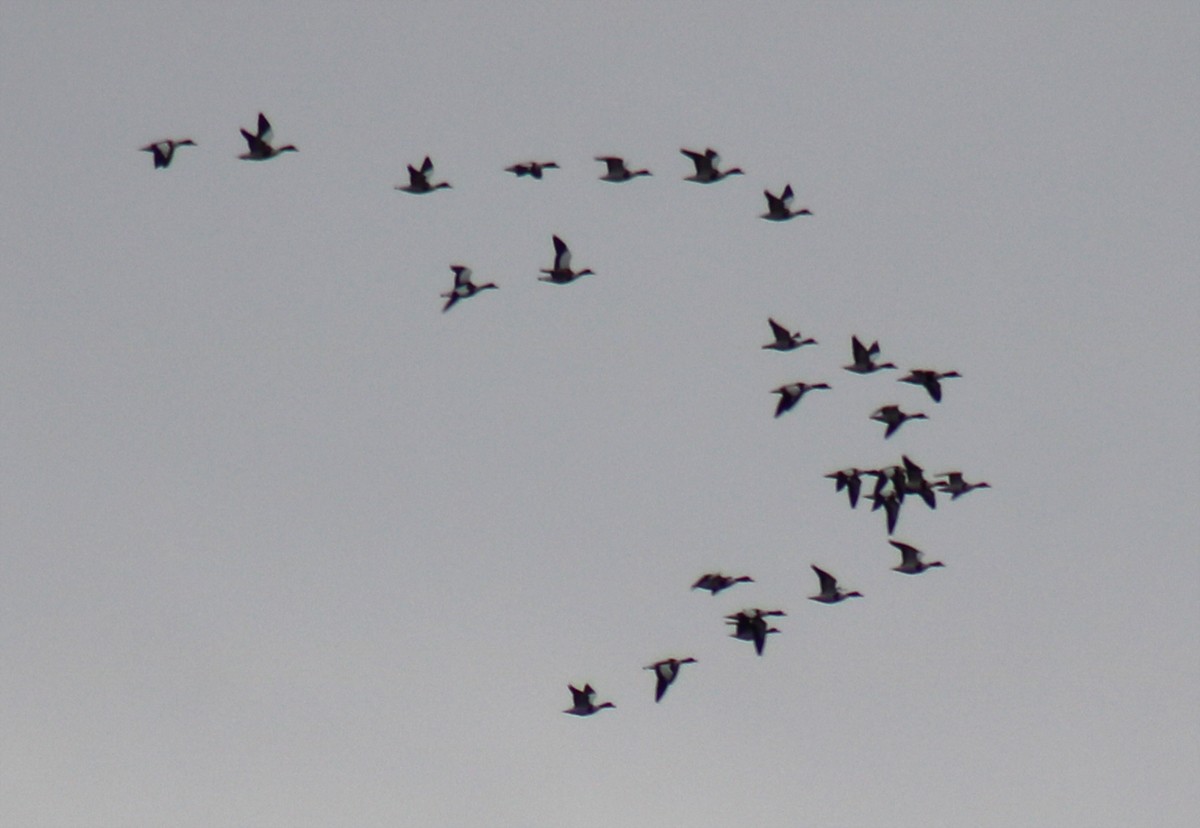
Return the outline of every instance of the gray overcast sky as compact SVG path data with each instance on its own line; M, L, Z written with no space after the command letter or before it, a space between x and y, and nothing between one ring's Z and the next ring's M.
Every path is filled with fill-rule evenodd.
M0 824L16 826L441 826L459 828L822 826L1191 826L1200 810L1200 456L1198 7L1193 3L622 4L6 3L0 20L0 447ZM896 574L882 515L850 510L823 473L895 462L904 452L935 473L956 468L995 487L928 510L906 502L896 534L948 566L913 579ZM881 340L884 360L961 372L939 406L891 373L848 374L850 335ZM727 635L720 616L750 606L786 608L762 658ZM236 160L260 109L299 151L259 165ZM748 174L707 187L691 183L679 147L712 147ZM537 282L557 232L596 275L564 288ZM454 188L419 198L392 189L428 153ZM762 190L791 184L814 217L764 223ZM454 262L501 286L441 314ZM587 720L564 715L568 682L589 682L618 706ZM815 562L867 597L831 608L813 603ZM771 388L798 379L834 385L775 421ZM658 706L646 664L669 655L697 657ZM887 402L930 414L886 442L867 414ZM791 354L763 351L770 314L821 342ZM597 181L600 154L620 154L655 174L620 186ZM757 578L713 599L687 586L710 568ZM138 147L165 136L197 140L161 172ZM560 163L543 181L513 178L502 168L532 158Z

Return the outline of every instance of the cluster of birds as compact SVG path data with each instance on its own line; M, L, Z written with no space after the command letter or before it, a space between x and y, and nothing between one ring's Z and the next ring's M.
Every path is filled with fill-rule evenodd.
M968 482L959 470L926 479L923 469L904 454L899 464L875 469L850 467L824 475L834 481L837 493L846 490L852 510L862 497L863 477L873 477L872 511L885 510L889 543L902 555L894 571L914 575L945 564L939 561L926 562L920 549L892 537L906 495L917 495L931 509L936 508L936 492L948 493L953 500L975 489L990 487L987 482ZM787 614L782 610L755 607L724 616L732 638L752 642L759 657L763 654L768 635L780 633L770 620ZM242 160L265 161L298 149L293 145L274 146L272 124L259 112L256 131L239 130L248 146ZM739 167L721 169L719 154L710 147L701 153L684 148L679 151L691 161L695 171L684 180L708 185L744 173ZM550 267L541 269L540 281L563 286L595 272L588 268L574 269L570 248L558 235L553 236L554 257ZM442 294L444 313L459 302L499 285L473 282L470 266L451 264L454 281L452 289ZM877 341L866 347L856 335L851 338L852 360L844 369L862 376L898 367L890 362L879 362L880 347ZM424 195L452 187L447 181L435 181L433 160L426 155L420 166L407 165L409 182L394 189L415 195ZM768 210L759 217L776 223L813 214L808 208L791 208L794 192L789 183L778 195L764 189ZM831 389L829 383L796 381L777 387L776 418L794 409L809 391ZM655 702L660 702L685 664L697 663L695 657L662 659L644 668L655 673ZM921 368L912 370L898 381L923 387L936 404L942 401L941 381L961 376L956 372ZM563 712L578 716L589 716L616 705L610 701L599 702L590 682L581 688L568 684L573 704ZM862 594L841 588L835 576L813 564L819 590L810 600L833 605ZM925 412L906 412L894 403L876 409L869 418L885 425L884 439L890 438L909 420L929 419ZM819 343L769 318L773 340L761 348L786 352ZM606 165L600 180L620 184L653 174L649 169L631 169L620 156L597 156L595 160ZM152 154L156 170L170 167L178 148L198 146L192 139L163 139L140 148ZM716 595L736 585L755 582L749 575L731 576L712 571L699 577L690 587ZM505 168L515 176L541 180L547 171L560 168L555 161L525 161Z
M298 149L293 145L274 146L272 124L260 111L255 133L241 127L240 132L247 144L247 152L237 156L243 160L264 161ZM686 149L679 151L693 162L694 173L683 180L711 184L731 176L745 175L739 167L720 169L720 155L708 147L703 153ZM540 281L561 285L568 284L585 275L594 274L591 269L572 270L570 250L560 237L553 236L554 258L551 268L542 268ZM455 263L450 267L454 277L453 287L440 297L446 299L442 312L448 311L460 301L483 291L498 288L494 282L479 284L473 283L471 267ZM396 190L416 195L425 195L453 186L447 181L434 182L434 163L427 155L419 167L407 164L408 184L394 186ZM760 218L772 221L783 221L812 214L808 208L792 209L790 204L794 197L792 186L788 183L778 196L764 189L768 209ZM160 139L140 149L152 153L155 169L166 169L172 164L177 148L198 146L194 140L186 139ZM598 156L594 159L605 164L605 173L598 178L606 182L621 183L652 174L648 169L631 170L620 156ZM560 168L555 161L526 161L507 167L505 171L520 177L542 179L546 171Z

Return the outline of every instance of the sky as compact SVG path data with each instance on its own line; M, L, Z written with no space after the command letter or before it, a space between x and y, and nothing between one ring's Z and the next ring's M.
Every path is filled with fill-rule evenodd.
M466 828L801 826L1186 826L1200 813L1200 436L1198 44L1200 11L1193 3L77 3L8 1L0 23L0 448L0 824L30 826L418 826ZM851 508L823 474L899 461L992 484L933 510L906 501L894 536L947 565L915 578L897 574L882 514ZM958 370L939 405L892 372L849 374L851 335L875 341L900 368ZM729 636L721 616L754 607L786 610L762 657ZM260 164L237 160L260 110L298 151ZM681 148L712 148L747 174L707 186L690 182ZM538 282L557 233L594 274L565 287ZM455 263L500 286L441 313ZM813 216L765 223L763 192L790 184ZM421 197L393 190L427 154L452 188ZM815 563L866 597L833 606L815 604ZM886 441L868 414L885 403L929 414ZM820 342L789 354L764 350L770 316ZM776 420L772 388L798 380L831 384ZM567 717L568 685L590 682L616 709ZM694 656L659 705L648 663ZM654 173L623 185L596 181L610 153ZM140 146L184 136L198 142L160 171ZM709 570L756 578L715 597L688 587ZM528 159L559 162L540 182L503 172Z

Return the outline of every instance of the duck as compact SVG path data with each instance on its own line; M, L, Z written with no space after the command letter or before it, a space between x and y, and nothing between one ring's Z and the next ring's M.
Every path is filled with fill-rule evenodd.
M749 576L730 577L719 573L705 573L692 585L691 589L706 589L714 596L722 591L740 583L751 583L755 580Z
M682 664L697 663L696 658L688 657L681 659L670 658L658 661L644 668L645 669L654 671L657 678L655 696L655 702L660 702L666 691L678 676Z
M625 182L641 176L651 176L652 174L648 169L644 169L632 171L627 168L623 158L614 156L594 157L596 161L605 163L607 168L605 174L599 177L602 181L618 183Z
M695 173L684 178L684 180L707 184L714 183L730 176L737 175L744 175L743 171L736 167L721 172L718 168L720 157L716 151L708 147L703 154L698 152L682 148L680 152L689 158L695 166Z
M781 222L800 216L811 216L812 212L807 208L795 210L790 209L789 204L794 195L791 185L789 183L779 197L764 189L764 195L767 201L768 209L766 213L761 214L761 218L772 221Z
M856 591L845 591L838 588L837 579L829 573L815 565L811 565L811 569L817 574L820 584L820 594L808 598L821 603L830 604L838 603L846 599L854 597L863 597L861 593Z
M394 189L414 194L427 194L440 189L451 188L450 184L444 181L433 185L430 181L434 168L430 157L426 156L419 170L411 165L406 166L410 180L408 185L402 186L396 185Z
M880 352L880 347L878 341L873 342L869 348L864 346L856 336L852 336L852 344L853 360L852 364L844 366L845 370L864 375L885 369L897 369L896 365L892 363L877 363L873 360Z
M572 695L573 702L572 707L562 711L565 713L578 716L590 716L605 708L615 708L615 704L607 701L599 704L595 703L596 692L589 683L582 690L572 685L568 685Z
M144 146L139 150L153 153L153 160L155 169L167 168L171 164L176 148L183 146L198 146L192 139L165 139Z
M839 492L846 488L851 509L856 508L861 490L862 483L861 476L864 472L852 467L824 475L826 478L835 480L835 491Z
M489 289L498 289L497 285L491 282L477 285L471 281L472 271L469 267L461 265L450 265L455 277L455 283L453 288L450 292L439 294L448 300L441 311L446 312L460 300L473 296L477 293Z
M914 369L906 376L897 381L923 386L935 403L940 403L942 398L941 380L949 378L957 378L961 376L957 371L941 372L925 369Z
M527 162L519 163L506 168L506 171L514 174L518 177L523 177L527 176L537 179L542 179L544 170L551 169L556 169L560 167L555 161L544 162L531 161Z
M770 610L752 609L743 611L726 617L726 623L735 626L735 631L730 635L736 639L753 641L757 655L762 656L767 635L781 632L779 629L769 626L766 617L787 615L782 610Z
M952 501L973 490L983 488L991 488L989 483L985 482L970 483L965 480L961 472L949 472L938 475L947 479L936 482L932 485L944 492L951 494Z
M921 558L923 553L918 549L908 544L893 540L887 541L902 554L902 560L900 565L892 568L896 572L913 575L921 573L931 568L945 566L941 561L924 562Z
M546 276L537 277L542 281L557 284L567 284L585 275L594 274L591 268L577 271L570 269L571 253L568 247L556 234L553 238L555 257L552 268L539 270Z
M773 342L763 345L762 349L771 349L783 352L794 350L807 345L814 345L818 344L815 339L802 337L801 332L797 331L793 333L772 318L768 318L769 325L775 338Z
M869 419L886 424L885 439L890 438L906 421L920 419L928 419L927 415L918 412L911 414L904 412L896 405L887 405L878 409L871 415Z
M286 152L299 152L293 144L275 148L270 143L273 136L273 128L264 114L260 112L258 116L257 133L252 134L243 128L239 130L248 144L248 151L238 157L244 160L268 160Z
M771 392L780 395L774 416L776 419L794 407L806 393L812 390L828 390L832 387L825 383L808 384L803 382L797 382L778 387Z

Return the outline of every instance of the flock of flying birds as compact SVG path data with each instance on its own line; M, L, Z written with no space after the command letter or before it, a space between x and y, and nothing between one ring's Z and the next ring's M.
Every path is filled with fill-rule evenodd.
M947 472L928 480L921 467L904 454L899 464L875 469L846 468L824 475L834 481L836 492L846 491L852 510L862 498L872 501L872 511L884 510L889 542L902 556L894 571L913 576L944 565L941 561L925 561L920 548L892 539L905 497L917 495L930 510L936 508L938 491L954 500L976 489L990 487L987 482L968 482L961 471ZM726 624L732 627L731 638L752 642L757 654L762 656L768 635L780 633L770 619L787 615L780 609L749 608L724 617ZM248 150L238 158L262 162L298 149L293 145L274 146L271 122L259 112L256 132L240 129ZM695 173L683 179L709 185L744 172L739 168L720 169L720 156L710 147L703 152L680 150L693 164ZM592 273L592 269L573 269L568 245L555 234L553 263L542 270L538 280L562 286ZM879 362L880 347L877 341L866 347L855 335L851 340L852 360L844 369L862 376L898 367L890 362ZM443 313L460 301L498 286L493 283L474 283L469 266L450 265L455 278L452 289L444 294ZM427 155L419 168L408 164L409 183L394 188L417 196L452 187L447 181L433 182L433 162ZM764 190L768 210L760 218L779 222L813 214L808 208L792 209L793 191L789 183L779 195ZM780 386L771 392L779 396L773 416L777 418L795 408L809 391L831 389L830 384L798 381ZM935 404L942 401L941 381L961 376L957 372L916 368L898 381L923 387ZM663 659L645 667L656 675L655 702L660 702L684 665L697 662L693 657ZM833 575L813 564L820 591L809 600L830 605L861 596L861 592L844 590ZM889 439L908 421L929 419L925 412L907 412L890 403L870 414L870 419L885 425L884 439ZM761 347L783 353L818 343L772 319L767 319L774 339ZM578 716L589 716L614 705L610 700L598 703L591 683L581 688L569 684L573 705L563 712ZM594 159L606 165L601 180L618 184L653 174L648 169L630 169L620 156L599 156ZM155 169L169 168L179 147L197 146L192 139L163 139L140 148L152 154ZM740 583L753 583L749 575L731 576L715 572L702 575L690 588L709 591L713 596ZM527 161L505 168L518 177L542 179L546 171L559 168L555 161ZM864 478L875 478L870 493L863 496Z

